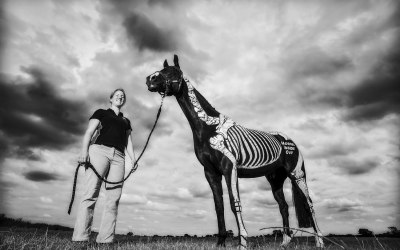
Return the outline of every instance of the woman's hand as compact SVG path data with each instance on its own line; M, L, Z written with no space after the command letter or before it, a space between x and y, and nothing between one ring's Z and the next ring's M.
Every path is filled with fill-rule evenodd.
M137 170L138 166L138 164L135 165L136 161L136 159L133 148L132 137L131 132L133 131L129 131L128 137L128 141L126 149L131 161L131 172L135 172Z
M100 123L101 122L97 119L93 119L95 118L89 120L89 124L84 136L82 146L81 153L79 157L78 158L78 163L80 164L84 163L89 162L89 154L88 152L90 141L96 129Z
M138 166L139 165L134 163L136 162L132 160L131 163L131 172L135 172L137 170Z
M89 162L89 155L87 151L86 152L82 152L81 154L78 158L78 163L81 164L88 162Z

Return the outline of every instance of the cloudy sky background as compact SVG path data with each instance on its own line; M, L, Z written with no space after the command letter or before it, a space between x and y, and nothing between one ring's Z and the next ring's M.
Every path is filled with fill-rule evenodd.
M265 131L280 131L290 136L301 148L305 157L308 182L320 227L324 233L357 233L358 228L365 227L375 232L387 231L388 226L399 226L399 192L400 52L400 15L397 1L384 0L320 1L163 1L159 0L137 1L96 1L92 0L58 1L3 0L1 15L0 136L1 214L30 221L73 226L76 213L76 201L71 217L67 215L75 167L88 117L98 108L108 108L108 94L117 87L123 87L127 93L127 103L122 112L133 122L136 154L140 152L153 123L160 100L158 95L147 91L144 77L161 68L164 58L172 60L174 54L180 55L180 64L185 74L216 109L244 126ZM217 233L217 225L212 196L199 162L195 159L190 128L175 99L171 97L166 100L159 124L141 161L139 169L125 184L118 217L117 233L173 235L192 234L203 235ZM259 228L282 225L279 210L265 178L240 180L244 220L250 235L261 235ZM236 230L236 224L230 209L225 188L225 211L228 229ZM288 180L284 190L290 207L291 226L297 226L291 200L291 185ZM98 228L104 199L101 194L95 215L94 229ZM83 172L79 173L77 200L83 190Z

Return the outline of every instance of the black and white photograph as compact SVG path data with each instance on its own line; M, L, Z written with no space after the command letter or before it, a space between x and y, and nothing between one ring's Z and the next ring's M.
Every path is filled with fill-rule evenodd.
M133 0L5 0L0 2L0 211L0 249L265 249L371 249L400 250L400 2L395 0Z

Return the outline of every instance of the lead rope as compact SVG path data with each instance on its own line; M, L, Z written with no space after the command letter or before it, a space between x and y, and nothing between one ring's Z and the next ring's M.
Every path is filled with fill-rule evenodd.
M103 177L98 173L94 167L90 162L78 163L78 164L75 171L73 187L72 193L71 200L69 205L68 214L70 214L74 200L75 196L77 179L78 175L78 171L81 166L85 166L85 169L91 168L98 178L104 182L108 184L120 184L126 181L130 176L133 172L135 172L138 166L138 162L139 160L142 156L148 145L151 136L156 126L161 113L162 108L165 96L167 96L165 94L161 94L162 100L161 98L161 103L157 113L155 122L150 132L146 142L141 153L137 159L136 158L135 162L127 176L121 181L115 182L109 181Z
M271 229L286 229L298 231L310 234L314 236L320 237L326 240L327 240L335 245L340 247L340 248L344 249L346 248L332 240L329 239L329 238L322 235L319 235L315 233L309 232L308 231L297 228L285 227L267 227L265 228L261 228L260 231L262 230Z

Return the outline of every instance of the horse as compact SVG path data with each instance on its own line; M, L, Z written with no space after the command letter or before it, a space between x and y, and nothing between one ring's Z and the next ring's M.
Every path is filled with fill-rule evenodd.
M281 246L285 247L290 243L292 236L289 226L289 218L288 205L285 200L283 189L284 182L288 177L291 181L294 205L299 226L304 228L313 227L315 233L316 247L323 248L322 234L317 224L313 204L308 191L304 161L298 147L292 140L282 133L264 132L246 128L238 124L228 117L215 110L209 103L193 86L184 76L179 64L178 56L174 55L174 65L170 66L165 59L162 69L146 77L146 84L150 92L157 92L164 96L174 96L187 119L193 133L194 151L199 162L203 165L205 176L213 194L218 224L218 237L217 246L225 246L225 241L227 237L224 214L222 175L224 177L229 195L231 209L235 216L238 229L240 249L247 249L247 232L243 221L238 182L238 178L247 178L266 177L271 186L273 195L278 204L283 223L283 238Z

